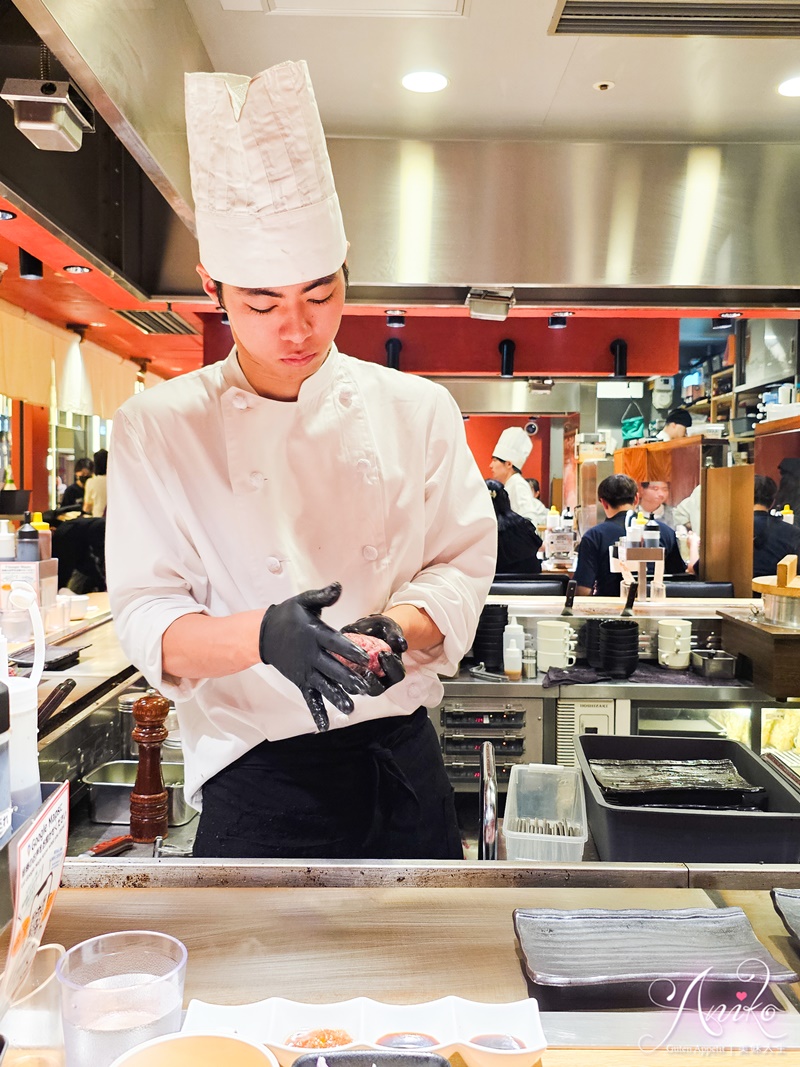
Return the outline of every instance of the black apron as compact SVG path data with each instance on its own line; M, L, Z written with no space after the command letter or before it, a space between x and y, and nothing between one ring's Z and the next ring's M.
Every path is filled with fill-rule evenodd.
M264 741L203 784L203 805L193 851L194 857L338 859L463 859L463 853L452 789L445 770L438 738L424 706L410 715L373 720L324 733L304 735L275 742Z

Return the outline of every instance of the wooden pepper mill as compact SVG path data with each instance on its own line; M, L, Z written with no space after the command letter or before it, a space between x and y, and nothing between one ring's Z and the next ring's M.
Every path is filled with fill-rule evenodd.
M132 738L139 745L139 759L136 780L130 799L130 833L136 843L152 843L158 835L166 839L168 832L168 795L161 771L161 745L168 735L165 723L169 710L169 701L158 693L150 693L138 699L133 706L132 714L136 724L132 732Z

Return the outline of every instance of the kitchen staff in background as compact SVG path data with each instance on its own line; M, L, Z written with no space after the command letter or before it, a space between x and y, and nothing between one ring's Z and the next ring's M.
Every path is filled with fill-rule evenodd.
M531 521L518 514L511 509L507 492L501 483L494 479L490 479L485 482L490 494L497 519L498 529L496 575L512 574L529 575L541 573L541 562L538 556L538 552L543 543Z
M770 511L775 501L778 487L773 479L765 476L754 475L754 529L753 552L753 577L776 575L778 563L788 554L800 555L800 530L797 526L787 523L777 515L771 515Z
M535 525L541 527L545 526L548 513L548 508L540 498L541 489L538 479L534 478L527 479L532 491L535 514L533 521Z
M674 440L683 438L687 436L688 429L692 426L692 417L690 413L684 409L680 408L672 411L666 417L665 424L661 431L656 435L658 440Z
M669 495L669 484L664 481L641 481L639 485L639 499L638 506L642 512L662 521L674 529L673 508L667 503Z
M629 512L635 509L638 499L638 489L635 481L627 475L616 474L603 479L598 487L598 497L606 516L605 521L594 526L583 535L579 544L576 568L574 578L577 583L576 595L619 596L622 577L621 573L611 573L609 549L625 535L626 519ZM684 573L686 566L680 554L674 532L664 523L657 520L660 532L660 544L665 550L665 574Z
M546 519L547 510L539 501L539 510L531 487L521 473L521 469L533 449L530 437L522 427L509 427L503 430L493 451L490 466L492 478L502 484L507 492L512 510L530 520L536 525L540 520L538 516L543 507Z
M107 550L109 592L119 639L131 660L178 708L189 802L202 807L194 855L367 858L462 858L454 801L438 740L425 711L444 695L439 674L453 674L470 643L494 572L497 521L466 440L461 413L448 391L435 383L344 355L333 344L343 312L347 244L326 146L306 63L285 62L254 77L203 73L186 75L187 130L204 291L227 310L235 346L225 360L135 395L116 414L112 443ZM366 670L367 656L339 631L379 638L391 647L380 656L383 680Z
M92 517L102 517L106 514L107 500L107 478L108 450L102 449L94 453L93 459L94 467L94 473L85 483L84 501L82 507L83 513Z

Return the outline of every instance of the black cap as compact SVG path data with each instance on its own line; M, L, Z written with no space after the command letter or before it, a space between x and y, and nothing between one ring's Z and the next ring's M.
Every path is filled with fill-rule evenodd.
M0 681L0 735L7 733L10 729L10 703L8 686Z
M665 420L665 424L669 424L671 423L684 426L688 428L692 426L692 418L690 413L684 409L679 408L674 410L668 414Z

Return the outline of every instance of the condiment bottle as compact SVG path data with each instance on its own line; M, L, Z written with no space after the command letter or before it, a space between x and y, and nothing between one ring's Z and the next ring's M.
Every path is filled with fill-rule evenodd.
M17 529L17 547L16 560L21 561L40 561L39 533L31 523L31 512L24 512L24 523Z
M523 626L517 622L517 618L512 616L504 629L503 636L503 655L505 661L505 655L510 646L512 641L516 643L516 647L521 651L524 647L525 641L525 632Z
M628 525L626 537L628 546L634 548L641 547L643 538L643 533L646 522L644 515L640 512Z
M660 529L658 523L651 514L643 529L643 543L645 548L658 548L660 545Z
M552 505L546 519L546 529L560 529L561 520L561 516L556 507Z
M0 519L0 560L14 560L16 557L16 548L14 531L9 528L9 520L5 519Z
M504 652L504 672L509 680L516 681L520 680L522 669L522 651L517 645L516 641L512 639L508 647Z
M46 560L52 558L52 533L49 524L43 521L43 517L41 512L34 512L31 525L36 529L39 535L39 548L41 560Z
M794 513L791 508L787 502L784 506L780 514L783 521L789 524L794 524Z

